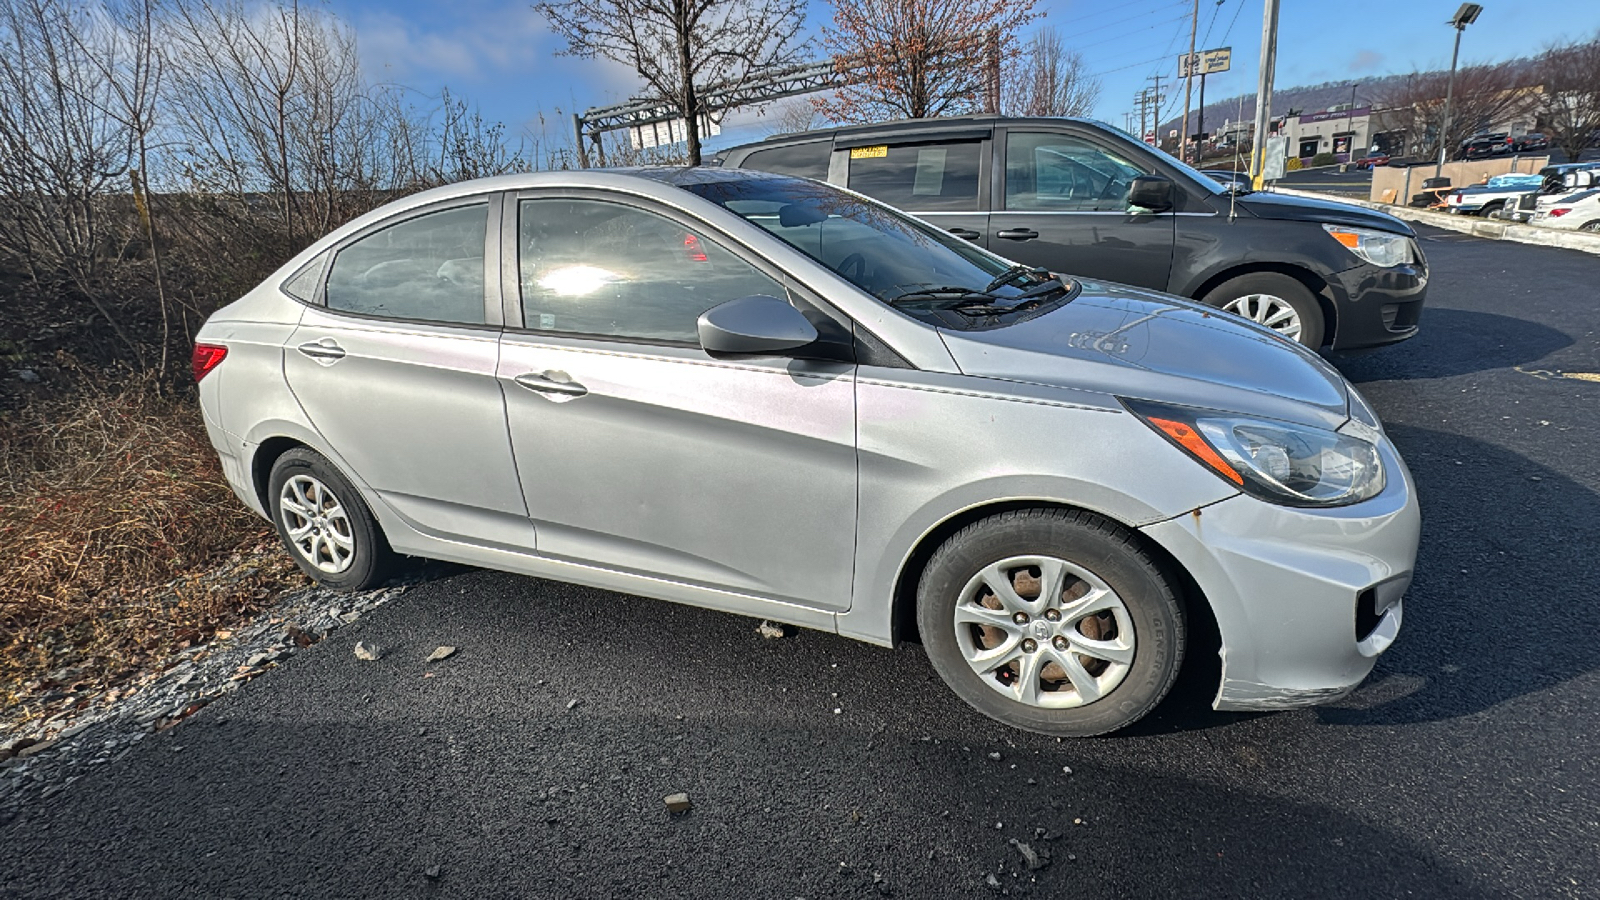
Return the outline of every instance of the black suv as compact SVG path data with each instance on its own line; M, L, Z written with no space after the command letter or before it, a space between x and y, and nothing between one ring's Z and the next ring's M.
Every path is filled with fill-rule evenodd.
M1246 316L1314 348L1353 349L1401 341L1416 334L1426 289L1427 266L1411 228L1399 219L1360 207L1279 194L1225 188L1198 171L1104 123L1081 119L980 116L896 122L783 135L721 152L711 163L802 176L850 188L910 212L1011 260L1076 276L1118 282L1185 296Z

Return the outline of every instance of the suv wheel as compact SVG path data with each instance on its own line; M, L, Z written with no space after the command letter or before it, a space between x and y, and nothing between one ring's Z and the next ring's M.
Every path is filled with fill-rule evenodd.
M917 610L920 635L933 667L957 695L983 714L1011 726L1053 736L1090 736L1120 729L1143 717L1167 694L1177 676L1184 652L1185 621L1175 593L1157 565L1128 531L1090 512L1031 508L1005 513L971 524L947 540L931 558L918 585Z
M1201 298L1202 302L1254 321L1312 349L1321 348L1325 330L1322 311L1311 291L1297 279L1280 273L1258 272L1235 277L1221 284Z

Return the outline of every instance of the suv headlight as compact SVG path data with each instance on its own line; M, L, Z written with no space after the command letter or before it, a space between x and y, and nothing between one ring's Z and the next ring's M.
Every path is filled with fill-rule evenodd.
M1381 267L1388 267L1415 262L1412 240L1404 235L1323 223L1323 228L1336 240L1362 260Z
M1300 507L1334 507L1357 503L1379 495L1387 482L1376 443L1354 436L1292 423L1123 399L1124 406L1158 433L1220 477L1252 496L1277 504Z

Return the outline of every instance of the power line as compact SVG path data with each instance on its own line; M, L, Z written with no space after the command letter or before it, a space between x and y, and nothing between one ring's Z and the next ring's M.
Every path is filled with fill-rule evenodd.
M1182 0L1178 2L1156 7L1127 17L1090 28L1074 32L1074 36L1091 33L1131 21L1141 19L1147 16L1157 14L1167 9L1175 8L1186 4Z
M1087 44L1077 45L1073 48L1078 51L1122 40L1145 31L1156 29L1173 22L1188 21L1189 16L1184 15L1174 19L1165 20L1131 31L1122 33Z

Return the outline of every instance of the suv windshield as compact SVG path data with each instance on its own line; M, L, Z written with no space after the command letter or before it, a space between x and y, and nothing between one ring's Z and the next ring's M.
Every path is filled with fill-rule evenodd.
M1069 294L1073 283L1038 269L1015 266L959 238L923 224L888 207L828 185L780 176L688 183L679 186L758 225L881 300L909 311L951 309L981 305L1004 312Z

